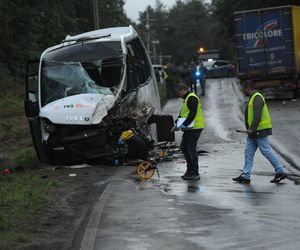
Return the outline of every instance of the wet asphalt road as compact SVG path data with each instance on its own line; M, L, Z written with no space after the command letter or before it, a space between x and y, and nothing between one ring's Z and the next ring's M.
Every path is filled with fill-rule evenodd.
M268 102L273 122L274 132L271 141L292 178L277 184L269 183L273 175L273 170L269 162L257 151L250 185L234 183L231 178L240 174L243 163L243 156L245 135L236 133L235 129L244 129L242 112L246 100L239 91L240 87L235 78L210 80L207 83L207 95L202 100L206 127L199 140L198 149L208 152L200 155L199 159L201 180L197 181L183 181L180 177L185 171L185 161L180 157L170 161L161 162L159 166L161 178L155 176L147 181L140 181L135 174L135 166L124 166L115 168L114 174L107 179L104 178L95 184L105 188L92 213L78 249L128 249L132 250L153 249L272 249L300 249L300 200L299 196L300 186L295 184L299 180L299 149L299 112L300 100L292 101L276 101ZM164 113L176 116L180 109L182 100L172 99L165 104ZM179 145L181 135L178 131L176 139Z

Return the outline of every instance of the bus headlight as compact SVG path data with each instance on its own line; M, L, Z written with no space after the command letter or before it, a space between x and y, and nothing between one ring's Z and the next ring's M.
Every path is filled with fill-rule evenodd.
M45 131L50 134L55 132L56 130L56 126L49 120L45 118L43 118L42 121Z

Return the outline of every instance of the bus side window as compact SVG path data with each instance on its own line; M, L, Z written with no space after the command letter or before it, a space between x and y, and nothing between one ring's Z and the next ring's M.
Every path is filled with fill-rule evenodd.
M136 70L137 75L138 73L138 80L139 78L138 84L141 85L145 83L151 75L150 72L149 63L147 58L146 53L139 39L138 38L133 40L128 44L134 60L136 62L134 63Z

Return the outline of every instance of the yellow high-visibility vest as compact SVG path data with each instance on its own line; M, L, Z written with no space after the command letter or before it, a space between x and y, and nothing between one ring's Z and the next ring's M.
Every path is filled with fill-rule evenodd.
M164 70L163 69L162 74L163 80L166 80L168 77L168 75L166 71Z
M260 93L256 92L256 93L252 95L249 101L248 106L248 117L247 122L249 127L250 127L253 121L254 114L253 110L253 106L254 98L259 95L263 99L264 105L262 110L261 119L258 126L256 130L258 131L261 130L272 128L271 118L270 117L267 105L266 104L264 97Z
M202 113L202 106L199 97L193 92L186 97L183 103L182 110L181 108L180 116L183 118L187 118L189 114L190 111L188 107L187 108L187 104L189 97L194 96L198 99L197 111L194 122L194 125L192 129L203 129L204 127L204 121Z

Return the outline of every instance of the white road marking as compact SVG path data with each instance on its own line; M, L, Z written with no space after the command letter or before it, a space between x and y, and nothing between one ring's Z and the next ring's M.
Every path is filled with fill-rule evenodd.
M110 181L109 183L99 198L99 199L96 204L91 215L81 244L81 250L92 250L94 246L94 244L96 233L98 229L98 225L100 221L102 213L109 197L114 187L115 183L115 181Z

